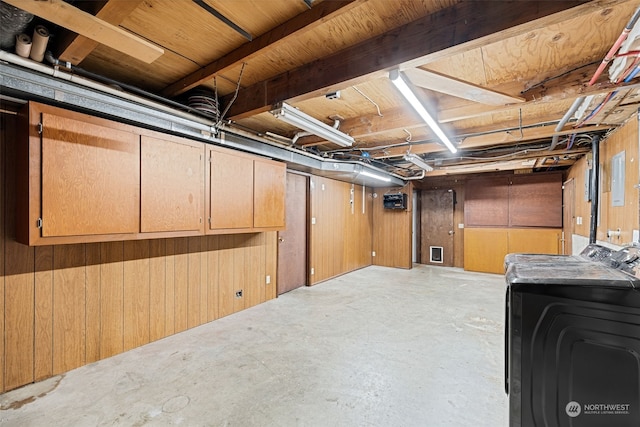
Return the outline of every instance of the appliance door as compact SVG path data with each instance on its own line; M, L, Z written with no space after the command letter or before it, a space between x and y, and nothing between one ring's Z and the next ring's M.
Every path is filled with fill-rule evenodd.
M571 286L548 286L530 285L511 288L508 351L509 363L507 379L510 405L510 426L613 427L639 426L640 419L640 294L637 290Z

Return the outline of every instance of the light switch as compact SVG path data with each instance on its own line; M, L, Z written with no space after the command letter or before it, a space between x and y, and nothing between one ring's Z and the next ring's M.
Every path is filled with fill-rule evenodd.
M270 284L271 282L271 280L270 275L267 275L266 278L266 284Z

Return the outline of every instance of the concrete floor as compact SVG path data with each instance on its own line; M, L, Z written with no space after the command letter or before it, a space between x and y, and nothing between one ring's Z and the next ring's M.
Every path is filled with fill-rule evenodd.
M457 426L506 426L507 403L503 383L504 277L497 275L470 273L458 269L417 265L412 271L371 266L310 288L299 288L275 300L114 357L75 370L48 380L0 395L0 424L4 426L156 426L171 425L198 426Z

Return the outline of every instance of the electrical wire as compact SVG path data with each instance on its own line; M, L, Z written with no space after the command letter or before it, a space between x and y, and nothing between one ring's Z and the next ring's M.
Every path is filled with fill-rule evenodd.
M377 110L377 113L379 117L383 117L383 114L382 114L379 106L375 101L365 94L359 89L355 86L352 86L353 89L365 98L375 106Z

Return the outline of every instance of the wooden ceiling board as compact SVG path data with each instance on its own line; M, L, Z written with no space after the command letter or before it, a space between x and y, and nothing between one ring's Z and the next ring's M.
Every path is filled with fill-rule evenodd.
M227 0L205 0L205 2L238 26L253 36L254 38L283 23L298 14L305 12L308 8L302 0L298 1L284 0L235 0L231 1ZM313 2L315 6L321 2Z
M418 2L407 0L392 2L385 0L370 0L352 8L347 12L335 18L319 24L313 32L303 34L299 36L287 38L283 43L278 43L256 58L251 58L247 63L243 77L243 86L249 86L263 80L297 68L316 59L325 57L333 53L385 32L397 26L403 25L436 10L442 6L456 3L455 1L445 2ZM226 77L238 74L240 64L224 73ZM397 13L400 9L404 13Z
M184 69L193 68L194 64L186 59L170 51L166 51L162 57L155 61L153 68L146 67L144 63L129 57L104 45L100 45L82 62L82 68L105 76L104 70L109 70L108 77L123 83L129 84L150 92L158 92L167 84L177 78Z
M147 0L122 22L121 26L134 33L139 34L149 40L192 61L198 65L203 66L244 43L246 39L221 21L190 0Z
M565 22L536 30L486 46L482 48L487 84L493 85L511 81L525 81L549 77L548 72L574 66L577 66L602 59L625 26L637 5L632 2L627 2L613 7L595 11L581 18L575 18Z

